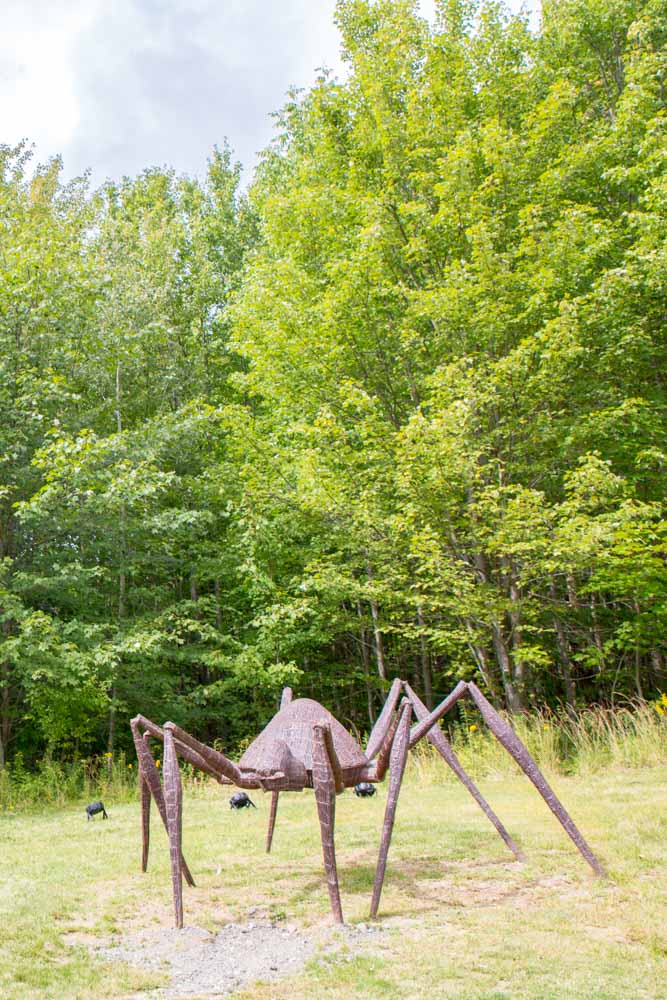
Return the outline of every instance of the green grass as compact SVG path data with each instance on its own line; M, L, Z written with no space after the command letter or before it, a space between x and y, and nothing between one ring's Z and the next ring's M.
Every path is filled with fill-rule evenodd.
M276 983L254 986L236 994L239 1000L301 1000L307 998L392 998L455 997L461 1000L634 1000L667 998L667 766L551 775L550 781L611 873L607 881L596 880L526 779L488 767L480 787L530 857L527 866L514 864L497 835L464 790L449 780L445 768L426 755L413 760L402 793L380 910L380 933L351 937L332 928L322 868L318 826L312 793L282 796L272 856L262 852L269 798L257 795L258 809L234 813L227 807L228 790L202 785L186 789L183 847L198 884L185 892L186 922L213 930L231 920L288 919L305 932L334 942L334 951L322 949L301 974ZM119 801L105 800L111 819L87 823L81 806L0 815L0 996L5 1000L147 997L166 977L98 959L89 948L140 930L171 926L171 894L166 838L155 817L150 868L144 876L139 870L139 806L120 793ZM386 793L383 786L374 800L358 800L347 791L337 803L337 843L344 913L350 923L366 921Z

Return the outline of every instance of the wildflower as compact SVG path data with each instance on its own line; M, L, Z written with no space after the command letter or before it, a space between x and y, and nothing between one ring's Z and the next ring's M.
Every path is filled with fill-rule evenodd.
M133 765L130 763L127 765L128 769L133 769Z
M550 725L545 723L543 727L545 731L550 729Z
M111 758L113 757L113 753L111 752L106 752L104 757Z
M667 693L662 693L660 701L663 706L667 708Z
M664 716L665 712L665 710L662 706L660 702L657 702L655 706L656 710L660 716Z
M471 726L470 724L469 730L472 734L473 733L477 731L477 726L474 724L472 724Z
M154 763L156 763L156 767L158 767L159 768L161 763L159 759Z

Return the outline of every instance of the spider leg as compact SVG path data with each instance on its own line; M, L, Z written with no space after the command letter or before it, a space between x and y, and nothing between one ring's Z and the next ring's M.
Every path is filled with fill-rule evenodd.
M169 833L166 806L160 776L148 746L148 735L154 735L163 740L163 730L141 717L137 717L131 721L131 726L138 760L141 784L142 808L142 860L147 866L149 842L149 819L150 795L154 798L166 831ZM182 865L183 873L189 885L193 887L195 884L186 862L182 857ZM147 721L152 728L142 733L141 727ZM146 790L149 794L148 802L146 805Z
M169 727L173 734L178 754L198 768L222 783L231 783L243 788L257 788L257 782L246 777L235 763L218 751L202 743L175 724L167 723L164 728Z
M171 725L167 723L164 728L164 787L171 865L176 927L180 929L183 925L182 880L183 876L181 847L182 837L182 787L178 762Z
M270 853L271 849L277 814L279 791L275 790L270 794L272 794L268 827L266 841L266 852ZM280 703L280 711L292 701L293 694L291 688L285 687L283 690Z
M385 874L387 857L391 839L395 817L397 802L405 769L409 747L410 724L412 709L409 699L404 699L400 711L399 720L391 750L389 787L377 867L374 884L370 915L372 919L376 917Z
M382 781L389 766L390 755L399 718L396 708L400 696L402 683L399 678L394 678L388 697L369 738L365 752L368 762L366 766L358 772L357 781L378 782Z
M335 802L336 790L336 771L340 769L333 746L329 725L325 722L313 725L312 776L320 825L325 869L330 900L334 919L341 924L343 919L339 890L334 841Z
M141 803L142 825L142 871L146 872L148 863L150 836L150 816L151 794L150 786L146 778L140 764L140 781ZM150 734L146 732L143 736L143 741L149 754L150 752Z
M285 687L282 692L281 697L280 706L280 710L287 706L293 699L293 690L289 687Z
M383 741L374 760L371 760L359 773L358 780L363 781L378 782L382 781L389 767L391 751L395 735L399 720L399 714L395 714L391 720Z
M390 730L395 711L401 694L402 683L400 678L395 678L391 686L388 696L369 737L365 752L368 759L372 760L381 748Z
M603 867L563 806L543 776L529 752L512 728L502 719L475 684L471 682L468 686L468 691L481 713L484 720L494 735L516 761L534 785L584 858L597 874L603 878L606 874Z
M430 713L425 716L419 723L412 728L410 735L410 748L414 747L451 708L457 701L467 693L468 689L468 685L465 681L460 681L446 699Z
M279 794L279 792L274 790L271 794L271 800L269 820L266 839L266 853L270 853L271 849L277 813Z
M440 729L436 725L427 734L428 739L466 788L496 829L502 839L518 860L525 861L525 856L463 768L453 748ZM421 721L429 715L429 711L407 682L404 682L404 689L413 707L417 719Z
M500 716L474 683L460 681L450 695L432 712L428 714L416 725L412 728L410 735L410 747L414 746L421 738L429 733L442 716L465 694L470 695L480 711L484 720L493 734L516 761L527 776L535 786L578 849L584 858L598 875L605 876L605 871L569 815L543 776L529 752L512 728Z

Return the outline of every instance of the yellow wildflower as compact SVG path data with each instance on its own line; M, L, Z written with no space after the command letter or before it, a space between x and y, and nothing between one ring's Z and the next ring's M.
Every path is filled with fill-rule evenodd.
M473 725L470 725L469 730L472 734L473 733L477 731L477 727L474 723Z
M128 769L133 769L133 765L130 763L127 765Z
M660 701L664 707L667 707L667 693L662 693Z
M666 713L660 702L657 702L655 706L656 710L660 716L662 716Z
M156 763L156 767L158 767L159 768L161 763L159 759L154 763Z

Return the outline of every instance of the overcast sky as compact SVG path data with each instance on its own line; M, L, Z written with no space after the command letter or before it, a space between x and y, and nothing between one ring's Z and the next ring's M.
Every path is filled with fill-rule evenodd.
M135 173L150 165L170 165L180 172L199 173L213 147L226 137L249 174L257 155L271 137L271 112L279 108L290 85L307 87L314 81L317 67L326 66L340 73L339 40L333 21L334 0L0 0L0 142L12 145L24 137L34 143L38 160L61 153L67 178L91 168L94 183ZM433 0L421 0L424 14L432 14ZM519 0L512 0L510 6L518 10Z

